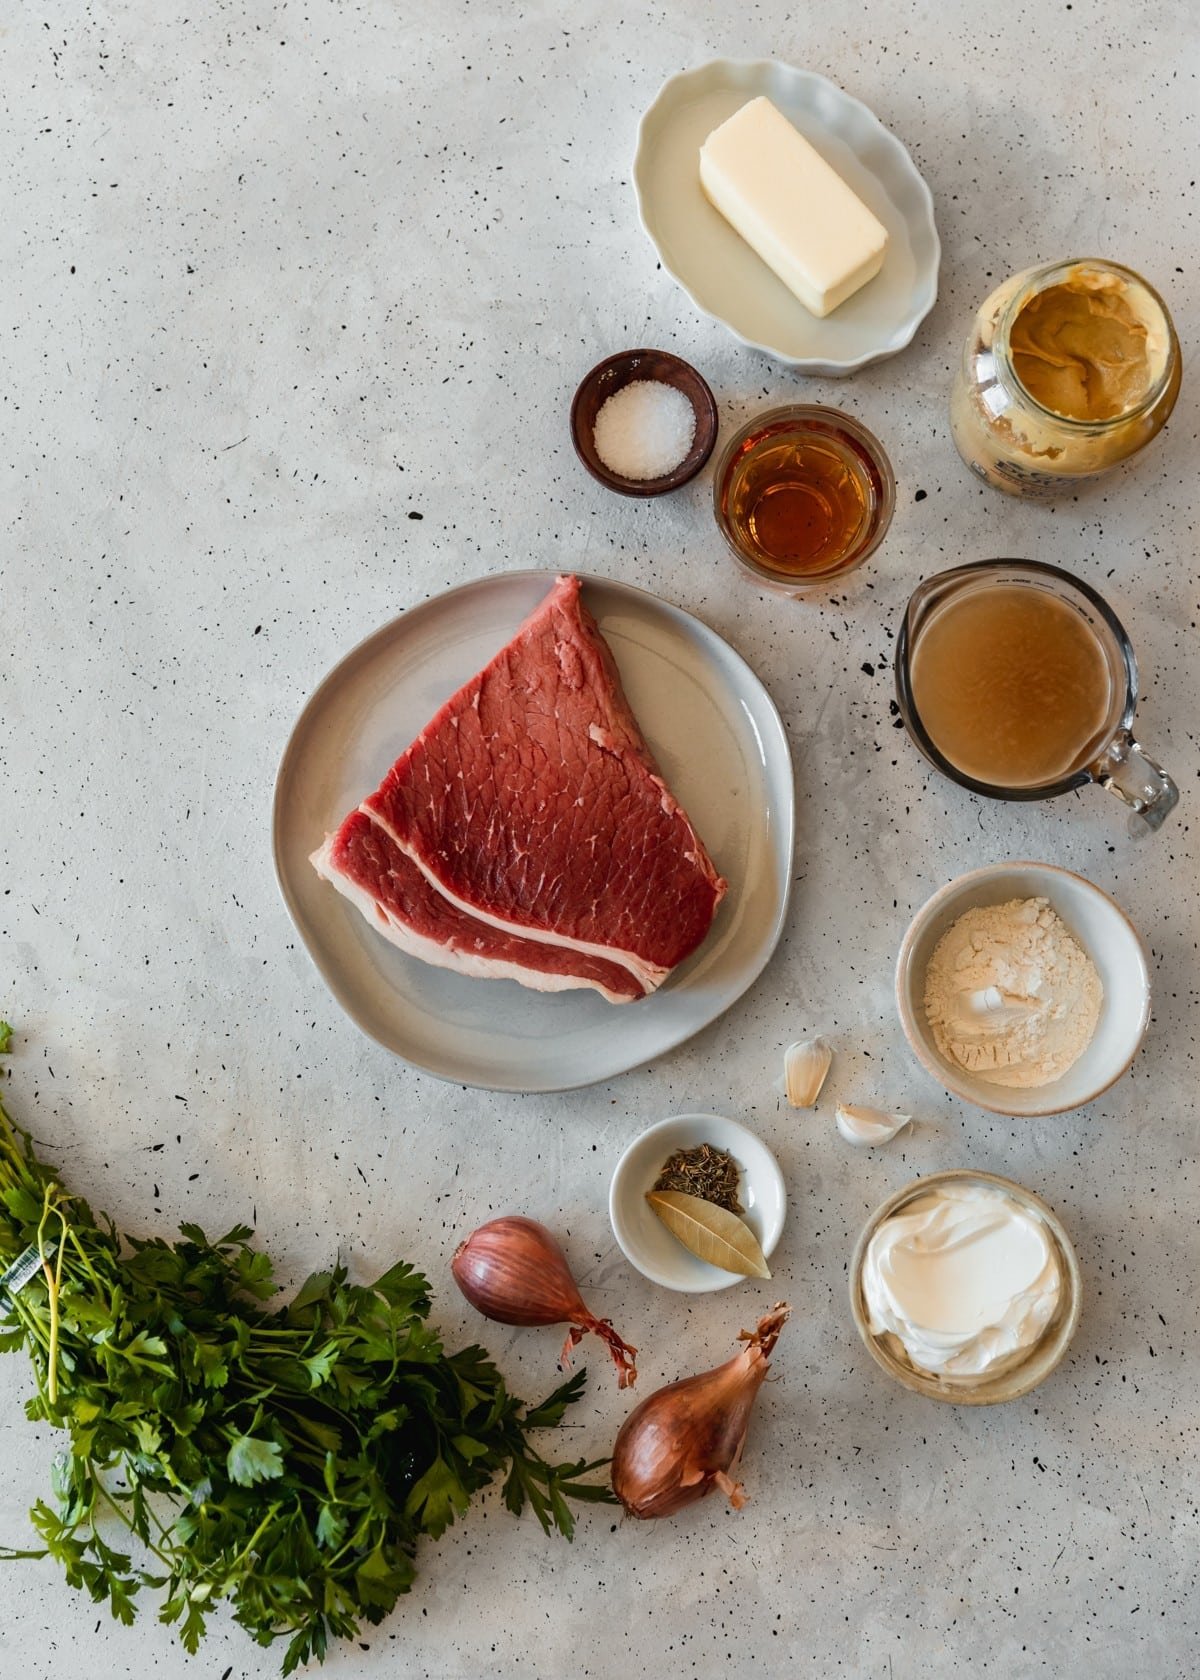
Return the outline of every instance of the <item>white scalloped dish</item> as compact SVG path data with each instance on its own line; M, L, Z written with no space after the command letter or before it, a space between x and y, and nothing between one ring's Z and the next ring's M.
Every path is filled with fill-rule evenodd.
M809 375L843 376L905 348L936 300L940 251L931 194L904 146L865 106L820 75L775 61L718 60L668 79L641 121L633 169L640 219L663 264L697 306L745 343ZM709 202L700 187L698 154L705 137L744 103L760 95L766 95L851 186L886 227L890 242L881 273L825 319L813 317Z

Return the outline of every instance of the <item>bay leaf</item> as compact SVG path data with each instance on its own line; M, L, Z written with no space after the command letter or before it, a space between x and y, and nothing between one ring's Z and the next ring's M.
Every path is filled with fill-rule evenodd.
M698 1258L727 1271L749 1276L770 1277L768 1266L753 1232L741 1218L725 1209L700 1197L677 1191L649 1191L646 1198L658 1217L685 1247Z

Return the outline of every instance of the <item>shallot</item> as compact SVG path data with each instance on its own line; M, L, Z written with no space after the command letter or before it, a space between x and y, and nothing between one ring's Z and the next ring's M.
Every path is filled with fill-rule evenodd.
M642 1518L669 1516L719 1487L734 1508L741 1508L747 1498L740 1483L733 1479L745 1441L751 1408L768 1369L768 1360L791 1309L780 1302L760 1320L754 1332L741 1331L739 1338L748 1344L719 1368L670 1384L647 1397L626 1419L614 1444L611 1473L613 1490L628 1514Z
M636 1380L635 1348L623 1342L608 1320L597 1319L584 1305L562 1249L550 1231L539 1222L520 1216L505 1216L482 1225L456 1249L451 1265L452 1275L466 1299L487 1318L504 1324L528 1326L570 1323L559 1364L569 1366L572 1350L590 1330L605 1340L617 1370L619 1388L631 1387Z

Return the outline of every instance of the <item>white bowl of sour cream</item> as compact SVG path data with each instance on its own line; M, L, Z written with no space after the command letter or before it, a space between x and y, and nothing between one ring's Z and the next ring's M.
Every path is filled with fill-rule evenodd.
M984 1172L954 1169L917 1180L887 1200L872 1217L857 1243L850 1271L852 1311L862 1339L879 1365L904 1386L929 1397L961 1404L993 1404L1023 1395L1043 1381L1062 1359L1079 1320L1080 1278L1073 1247L1057 1216L1042 1200L1012 1181Z
M1149 966L1141 939L1126 915L1108 895L1078 874L1050 864L1022 861L986 866L962 875L938 891L914 916L899 951L895 982L897 1007L907 1040L921 1064L949 1092L983 1109L1017 1117L1045 1116L1072 1110L1096 1099L1128 1070L1141 1044L1150 1016ZM927 976L940 943L966 915L1019 901L1043 900L1093 965L1102 989L1099 1012L1085 1047L1065 1070L1044 1082L1019 1086L998 1075L964 1066L944 1053L926 1008ZM1036 975L1014 983L1018 996L993 999L1012 1016L1034 1007L1041 984ZM985 1009L979 971L968 982Z

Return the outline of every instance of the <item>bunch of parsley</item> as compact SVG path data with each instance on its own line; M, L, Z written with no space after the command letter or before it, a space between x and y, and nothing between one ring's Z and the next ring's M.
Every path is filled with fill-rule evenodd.
M214 1243L188 1224L179 1242L125 1238L62 1186L0 1107L0 1270L32 1246L39 1264L31 1282L0 1300L0 1351L27 1349L38 1385L27 1414L68 1431L70 1447L55 1460L53 1504L39 1500L31 1515L45 1548L0 1556L57 1558L70 1582L130 1624L143 1587L162 1591L159 1614L195 1652L211 1605L227 1598L237 1621L262 1645L288 1638L282 1673L326 1653L329 1638L355 1636L361 1620L378 1624L412 1583L417 1540L441 1534L497 1471L505 1470L504 1500L514 1515L530 1504L545 1531L574 1532L568 1500L607 1500L608 1489L579 1479L605 1461L551 1465L528 1444L529 1431L557 1424L582 1387L582 1371L532 1410L513 1397L481 1347L448 1355L428 1323L428 1283L407 1264L396 1264L368 1287L352 1285L343 1267L311 1277L288 1306L270 1312L261 1305L275 1292L270 1259L249 1245L251 1230L239 1226ZM138 1565L114 1538L122 1526L140 1541L147 1557Z

